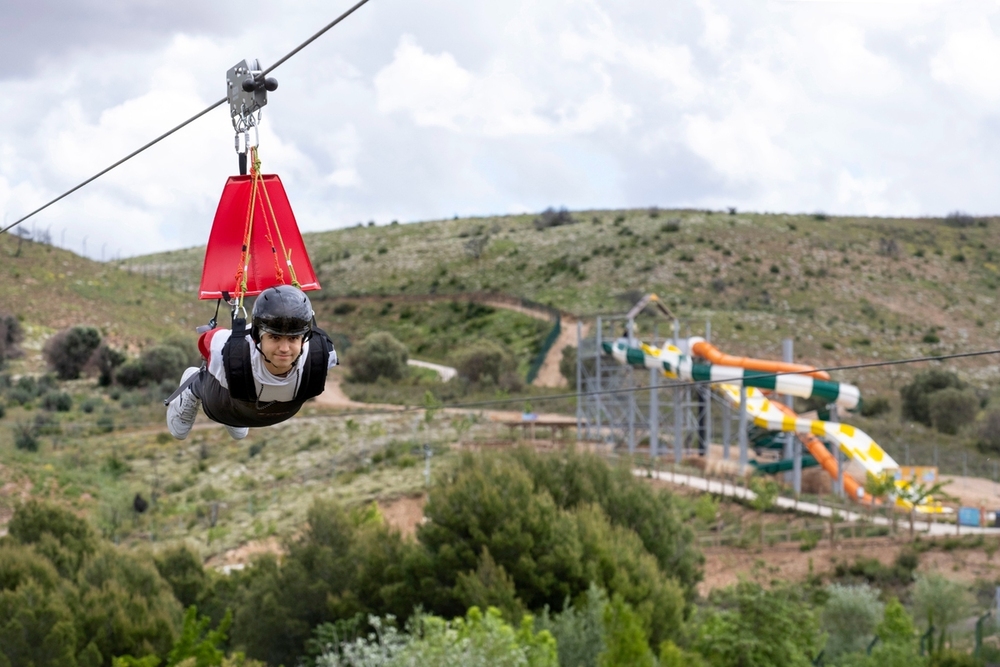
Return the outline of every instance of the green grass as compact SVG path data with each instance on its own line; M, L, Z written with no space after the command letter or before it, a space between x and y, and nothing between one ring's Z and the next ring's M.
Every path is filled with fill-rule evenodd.
M8 486L0 498L0 518L6 519L25 493L65 505L88 517L107 536L125 544L187 542L207 556L261 537L290 535L300 525L314 497L332 497L351 504L418 493L424 488L422 459L424 442L433 446L435 475L449 468L453 457L450 446L459 436L452 416L438 415L414 421L414 415L355 415L346 418L308 405L299 418L275 428L253 430L245 441L233 441L222 426L200 421L186 441L176 441L166 433L162 405L152 404L121 409L117 402L104 397L117 426L109 434L91 429L92 416L75 410L59 414L59 431L39 436L40 450L34 453L17 450L13 444L14 429L0 426L0 487ZM41 413L37 408L13 408L2 422L8 426ZM474 439L487 428L480 419L461 425L465 440ZM136 516L130 507L136 492L152 502L146 514ZM212 507L216 502L217 522L212 526ZM88 394L102 393L92 387Z
M194 327L207 321L213 312L208 304L197 301L192 291L180 291L180 280L165 274L163 282L149 275L133 274L116 264L95 262L52 246L23 241L10 234L0 235L0 276L5 286L0 312L16 315L25 329L26 339L22 346L27 355L12 362L14 372L42 370L40 352L46 337L55 331L73 325L94 325L114 346L136 350L170 336L193 335Z

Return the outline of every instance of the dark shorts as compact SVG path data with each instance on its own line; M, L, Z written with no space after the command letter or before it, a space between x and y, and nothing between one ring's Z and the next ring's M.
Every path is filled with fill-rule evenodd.
M294 416L301 408L304 401L259 403L234 399L230 395L228 389L222 386L216 378L207 372L202 372L190 387L194 395L201 399L203 410L210 419L222 424L238 427L263 427L278 424Z

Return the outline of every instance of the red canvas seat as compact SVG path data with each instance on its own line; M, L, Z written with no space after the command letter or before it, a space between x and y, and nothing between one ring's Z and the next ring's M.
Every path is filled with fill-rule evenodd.
M256 295L268 287L296 282L303 291L321 289L307 253L286 193L278 176L273 174L258 175L256 194L254 190L255 175L231 176L225 186L214 220L205 256L199 295L199 299L220 299L225 292L232 296L240 295L238 280L243 262L243 245L248 231L250 237L246 267L246 288L243 295ZM250 200L252 195L254 200L252 209Z

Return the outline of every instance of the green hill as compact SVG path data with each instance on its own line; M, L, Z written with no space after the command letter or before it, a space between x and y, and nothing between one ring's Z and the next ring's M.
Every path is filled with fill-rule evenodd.
M192 300L191 293L172 287L170 277L160 280L151 275L135 274L111 263L96 262L50 245L23 240L11 234L0 235L0 275L6 287L0 300L0 312L17 316L26 330L26 340L23 346L29 352L38 350L44 337L57 330L79 324L96 326L113 345L133 351L166 337L192 333L194 327L206 321L213 312L208 305ZM23 361L30 370L37 366L38 354L29 354Z
M992 346L1000 328L993 305L1000 280L1000 225L997 220L856 218L815 215L740 214L655 210L574 212L573 223L540 229L533 215L473 218L376 227L358 227L304 235L323 287L320 299L351 295L440 294L493 291L529 298L577 315L624 311L641 293L658 292L695 334L711 319L715 338L738 351L770 356L780 354L781 337L796 336L796 356L825 364L877 357L921 355ZM122 268L166 276L192 285L201 267L203 247L123 261Z

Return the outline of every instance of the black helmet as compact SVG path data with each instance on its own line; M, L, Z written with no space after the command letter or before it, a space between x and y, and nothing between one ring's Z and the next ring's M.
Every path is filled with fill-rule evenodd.
M303 291L291 285L281 285L263 290L254 303L252 314L251 339L259 343L262 332L285 336L304 336L308 338L311 333L314 313L309 300Z

